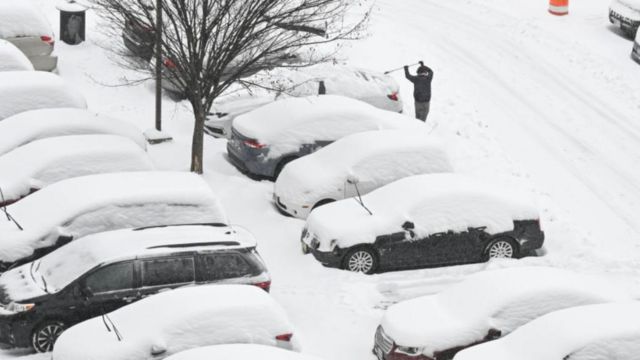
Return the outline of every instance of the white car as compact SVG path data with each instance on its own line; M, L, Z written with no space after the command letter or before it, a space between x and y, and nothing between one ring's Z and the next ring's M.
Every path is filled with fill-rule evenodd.
M16 47L11 43L5 40L0 39L0 72L9 71L33 71L34 67L26 56Z
M214 105L215 113L211 115L205 125L205 130L211 135L217 137L230 137L232 121L238 116L275 100L290 97L304 97L318 95L321 81L323 81L325 94L344 96L362 101L381 109L396 112L403 112L403 103L400 97L398 84L391 76L371 70L342 65L326 64L319 64L312 66L298 69L280 68L268 72L268 86L274 90L265 90L249 93L235 93L227 96ZM255 82L262 83L259 78ZM263 74L255 77L265 77Z
M323 266L370 274L382 270L389 270L439 266L486 261L493 258L517 258L525 256L542 247L544 236L540 226L539 214L534 201L525 194L484 183L475 178L448 173L411 176L391 183L361 197L340 200L315 209L309 216L301 238L303 250L308 249Z
M612 0L609 9L609 19L612 24L618 27L631 38L634 38L637 31L640 26L640 2L637 0Z
M114 135L74 135L41 139L20 147L6 154L0 156L0 207L15 202L28 195L49 185L62 180L86 175L116 172L139 171L149 171L155 169L147 153L136 144L127 138Z
M0 1L0 38L8 41L12 43L26 55L32 63L36 70L51 71L57 67L57 57L51 54L53 53L55 40L53 31L51 26L44 16L31 1L19 0L21 1L6 1Z
M131 123L94 113L85 109L69 108L47 108L22 112L0 121L0 156L33 141L50 137L90 134L108 134L117 135L128 138L142 148L146 150L146 141L141 131Z
M269 294L254 285L205 285L176 289L146 298L110 313L106 316L93 318L68 329L58 338L53 351L53 359L76 360L143 360L162 359L186 350L210 345L242 343L274 346L298 350L293 328L284 311Z
M276 347L253 344L227 344L225 345L216 345L197 348L181 352L166 358L166 360L192 360L215 359L255 360L257 359L266 360L319 360L318 358L296 352L280 349Z
M87 107L86 100L80 92L74 89L58 75L39 71L9 71L5 72L0 72L0 98L2 101L0 104L0 122L10 116L26 111L47 108L61 108L68 107L85 109Z
M443 143L433 139L427 133L401 130L384 130L359 133L345 137L309 155L288 163L276 180L274 197L276 205L281 211L299 218L306 218L312 209L334 201L365 194L399 179L414 175L434 173L453 172L453 168Z
M94 233L125 228L191 223L227 223L227 218L217 198L204 180L192 173L169 172L129 172L92 175L64 180L51 185L4 209L9 216L9 220L3 215L0 219L0 263L5 269L9 266L16 265L36 259L74 239Z
M455 356L454 360L510 360L514 359L527 360L637 360L640 349L640 301L592 305L570 308L547 314L523 326L502 339L463 350Z
M632 295L619 288L609 284L606 278L597 278L565 270L546 267L514 267L487 271L475 274L435 295L424 296L398 303L388 308L375 335L373 353L381 360L397 360L410 358L418 360L437 360L450 359L460 350L476 344L496 339L512 332L530 321L553 311L576 306L630 300ZM494 359L492 356L478 359Z

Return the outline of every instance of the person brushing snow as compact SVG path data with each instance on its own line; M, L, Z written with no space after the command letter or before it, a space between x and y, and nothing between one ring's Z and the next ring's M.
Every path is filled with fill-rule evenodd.
M430 108L431 92L431 84L433 77L433 70L427 66L424 65L423 61L419 61L420 65L417 70L417 76L411 75L409 72L409 66L405 65L404 68L406 78L414 84L415 115L416 118L423 121L426 121Z

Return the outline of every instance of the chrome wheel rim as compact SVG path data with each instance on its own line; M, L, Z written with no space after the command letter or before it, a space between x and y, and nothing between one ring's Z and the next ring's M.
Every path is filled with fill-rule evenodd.
M366 273L372 270L374 260L373 256L370 252L363 250L359 250L361 251L357 251L350 256L348 263L348 267L349 271Z
M34 338L34 347L36 351L41 352L48 352L53 350L54 343L63 331L63 327L58 324L51 324L44 327L38 331Z
M513 246L507 241L502 240L497 242L492 245L489 251L489 258L512 258L514 251Z

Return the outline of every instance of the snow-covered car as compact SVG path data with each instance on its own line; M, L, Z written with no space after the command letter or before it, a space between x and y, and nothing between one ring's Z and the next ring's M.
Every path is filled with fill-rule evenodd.
M226 216L218 200L206 182L195 174L176 172L128 172L91 175L64 180L51 185L3 209L10 219L2 215L0 222L0 264L3 269L37 259L74 239L94 233L125 228L190 223L227 223Z
M637 30L632 50L631 55L632 59L638 63L640 64L640 29L638 30Z
M264 106L236 118L233 123L232 136L227 145L228 156L231 163L241 171L253 177L275 179L288 162L309 154L345 136L364 131L392 129L404 129L424 132L424 124L406 116L379 109L358 100L332 95L317 96L283 99Z
M197 348L181 352L166 358L166 360L191 360L214 359L223 359L252 360L258 359L265 360L319 360L318 358L292 351L281 349L276 347L253 344L228 344L224 345L216 345Z
M154 295L110 313L106 316L93 318L68 329L58 339L53 351L53 359L76 360L141 360L162 359L180 352L199 347L222 344L258 344L299 350L293 328L284 311L269 294L255 286L241 285L204 285L177 289ZM111 331L105 330L105 322Z
M215 137L230 137L233 119L247 112L279 99L290 97L305 97L319 94L320 82L324 84L324 93L332 95L339 95L359 100L381 109L396 112L403 112L403 103L400 97L398 84L391 76L371 70L342 65L326 64L319 64L313 66L297 69L282 68L270 71L268 77L270 87L283 90L278 91L274 90L242 94L231 94L225 101L214 104L215 113L211 115L205 123L205 131Z
M74 135L41 139L20 147L6 154L0 156L0 207L13 203L28 195L49 185L62 180L87 175L116 172L139 171L149 171L155 169L147 153L136 144L127 138L114 135Z
M50 137L91 134L110 134L126 137L138 144L142 149L146 149L146 141L141 131L131 123L94 113L85 109L69 108L47 108L22 112L0 121L0 156L33 141Z
M167 289L196 284L241 284L254 285L269 291L270 277L257 251L255 238L245 229L217 224L167 226L120 230L95 234L76 240L35 261L7 271L0 276L0 335L0 343L8 347L32 347L39 352L50 351L60 333L71 326L103 313L107 313L133 302Z
M529 254L543 245L544 237L539 221L539 213L527 195L489 185L470 177L454 174L430 174L407 177L380 188L360 198L340 200L315 209L309 216L301 236L302 248L311 251L315 258L325 266L370 274L383 269L402 269L479 262L494 258L518 258Z
M5 40L0 39L0 72L9 71L33 71L34 67L26 56L16 46L9 42Z
M636 0L612 0L609 9L609 19L612 24L620 28L625 34L631 38L635 37L637 31L640 26L640 1Z
M581 306L562 310L547 314L523 326L502 339L463 350L453 359L458 360L510 360L514 359L525 360L637 360L640 349L640 302L631 301L629 302Z
M55 74L38 71L7 71L5 72L0 72L0 98L2 101L0 104L0 121L10 116L26 111L47 108L59 108L68 107L85 109L87 106L86 101L81 93L74 89L60 77Z
M57 56L52 55L55 41L53 31L51 26L44 16L34 5L31 1L0 1L0 38L11 42L27 56L36 70L51 71L57 67ZM0 84L4 82L0 79Z
M375 334L373 352L379 360L449 360L460 350L481 343L493 340L510 333L528 322L553 311L576 306L631 300L631 295L622 288L612 285L604 278L598 278L565 270L547 267L513 267L479 272L437 294L420 297L395 304L387 309ZM494 359L492 356L478 359Z
M339 140L307 156L288 163L276 180L274 198L276 205L281 211L298 218L306 218L312 209L334 201L365 194L399 179L414 175L434 173L453 172L453 168L443 143L432 139L425 133L400 130L385 130L352 134Z

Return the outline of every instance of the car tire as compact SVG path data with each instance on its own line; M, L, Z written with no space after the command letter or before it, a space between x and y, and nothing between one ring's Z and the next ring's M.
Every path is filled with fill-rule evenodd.
M377 271L379 260L377 252L372 248L368 246L360 246L350 249L343 258L342 265L342 269L354 272L360 272L366 274L372 274Z
M484 253L484 257L486 261L496 258L518 258L519 254L518 248L516 243L513 239L505 237L500 237L492 240L486 248Z
M65 324L60 321L55 321L49 320L39 325L35 330L32 335L32 347L36 352L41 353L52 351L55 343L57 339L62 333L66 328Z
M316 208L332 203L336 201L332 199L324 199L322 200L317 202L312 208L312 210L316 209Z
M276 180L281 172L288 163L298 159L298 157L288 157L281 160L276 167L274 171L273 180Z

